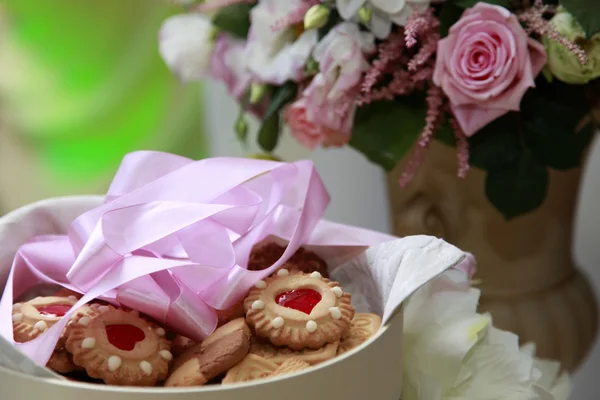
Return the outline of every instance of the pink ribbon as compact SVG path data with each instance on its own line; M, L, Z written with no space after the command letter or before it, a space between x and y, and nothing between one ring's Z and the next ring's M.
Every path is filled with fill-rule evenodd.
M216 310L228 308L240 300L255 283L277 270L300 246L365 247L393 239L388 235L329 222L321 219L330 199L311 161L280 163L271 161L228 158L214 158L196 161L169 154L153 152L134 152L125 157L110 187L104 204L80 216L71 224L68 235L37 236L21 246L15 257L0 305L0 334L14 344L10 314L14 300L38 284L55 284L82 293L82 297L62 319L37 338L27 343L15 343L16 347L42 366L46 364L64 327L75 310L96 298L137 310L152 317L181 334L200 341L215 330L217 322ZM282 257L270 267L261 271L249 271L245 268L253 245L271 235L280 237L289 243Z

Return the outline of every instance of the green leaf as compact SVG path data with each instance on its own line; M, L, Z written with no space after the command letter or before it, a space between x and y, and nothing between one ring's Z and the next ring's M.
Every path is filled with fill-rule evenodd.
M470 8L482 1L480 0L453 0L453 3L458 6L464 8ZM507 8L510 8L510 0L485 0L485 3L497 5Z
M499 169L489 171L486 178L485 189L487 198L503 215L508 220L528 213L539 207L544 201L547 194L549 177L547 168L528 151L523 151L520 156L512 162Z
M268 107L266 112L265 119L269 118L272 115L279 112L286 104L290 102L296 97L297 89L298 89L297 84L291 81L288 81L281 86L274 88L272 96Z
M518 114L514 113L510 113L497 119L483 128L469 139L470 157L470 161L471 165L487 170L497 169L512 162L521 156L522 150L518 132Z
M424 103L420 107L408 105L398 101L381 101L364 106L358 109L356 114L353 132L349 145L365 155L369 160L380 165L387 170L391 170L396 164L411 148L424 127L425 115Z
M594 127L591 123L583 127L578 126L589 112L589 107L586 101L583 87L573 87L557 82L551 84L547 82L538 84L538 89L529 91L523 100L521 107L522 111L521 115L523 136L526 144L536 157L552 168L562 170L578 167L581 163L585 151L593 134Z
M276 147L279 139L280 131L280 117L278 113L275 113L265 120L263 122L260 128L258 135L258 142L260 146L264 151L268 152L272 152Z
M440 33L442 37L447 36L450 28L459 20L464 10L463 8L456 5L450 2L445 2L442 7L440 11L439 17L440 23Z
M250 11L254 5L250 4L236 4L220 8L213 19L213 24L218 28L240 38L246 38L250 27Z
M268 107L262 124L258 134L258 142L262 149L268 152L273 151L277 145L280 134L280 119L279 112L283 107L295 98L297 91L297 86L294 82L288 81L282 86L275 89Z
M600 11L598 0L560 0L560 4L571 14L574 16L583 28L588 39L592 37L596 33L600 32Z

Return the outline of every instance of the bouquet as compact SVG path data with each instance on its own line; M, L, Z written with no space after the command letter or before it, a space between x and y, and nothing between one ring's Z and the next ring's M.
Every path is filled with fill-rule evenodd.
M262 121L256 139L266 153L274 152L284 125L298 142L309 148L350 145L387 170L408 156L407 166L398 183L402 186L410 184L434 138L456 148L458 177L464 177L471 166L486 170L486 194L490 202L508 219L531 212L545 201L550 169L563 170L578 167L598 124L597 93L600 72L600 13L595 0L276 0L192 0L181 2L187 11L167 19L160 32L160 51L167 64L181 80L190 81L208 78L223 82L242 108L234 130L244 144L248 139L247 114L251 114Z
M46 200L13 212L0 220L0 278L6 281L0 303L0 393L7 398L28 397L42 391L52 398L76 398L101 392L116 399L173 398L246 398L271 398L269 393L285 393L292 399L320 398L327 389L331 399L366 398L376 386L378 394L387 399L456 399L567 400L570 382L558 363L535 359L533 346L519 347L518 336L495 329L489 316L476 313L480 291L471 286L476 264L472 256L441 240L427 236L398 238L320 219L330 199L312 163L218 158L195 161L164 153L138 152L125 157L105 197L76 197ZM114 386L152 387L144 390L121 389ZM69 384L64 378L93 384Z

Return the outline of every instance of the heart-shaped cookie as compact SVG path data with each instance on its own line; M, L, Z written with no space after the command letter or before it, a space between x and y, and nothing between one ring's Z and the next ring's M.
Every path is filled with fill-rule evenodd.
M88 375L93 378L102 379L106 384L135 386L153 386L158 382L166 379L169 365L173 357L170 351L171 344L165 337L165 330L148 321L141 318L134 313L120 310L111 309L103 313L98 311L80 318L71 325L71 332L66 343L66 348L73 356L73 360L75 364L85 369Z
M343 291L338 283L323 277L317 272L308 274L281 269L275 275L257 283L244 301L247 322L255 331L257 336L267 338L276 346L287 346L295 350L307 348L319 349L328 343L338 342L341 336L349 327L355 312L351 304L351 295Z

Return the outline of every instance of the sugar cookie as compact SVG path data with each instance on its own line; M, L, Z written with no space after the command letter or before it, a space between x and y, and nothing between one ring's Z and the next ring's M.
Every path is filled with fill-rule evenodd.
M265 279L263 288L257 287L252 288L244 302L246 313L246 320L257 336L267 338L276 346L287 346L292 349L299 350L307 347L315 349L319 349L328 343L338 342L343 334L349 327L355 312L351 304L351 295L343 291L339 284L323 277L319 274L306 274L298 272L292 272L282 269L274 276Z
M66 343L66 348L73 356L73 360L75 364L85 369L89 377L102 379L106 384L136 386L153 386L167 377L168 368L173 357L170 351L171 344L156 325L141 318L132 313L121 310L110 310L103 312L97 311L94 315L81 317L72 324L72 329Z
M350 350L358 346L364 342L379 331L382 321L381 317L375 314L365 313L357 313L353 319L350 327L347 331L343 333L337 353L341 354Z

